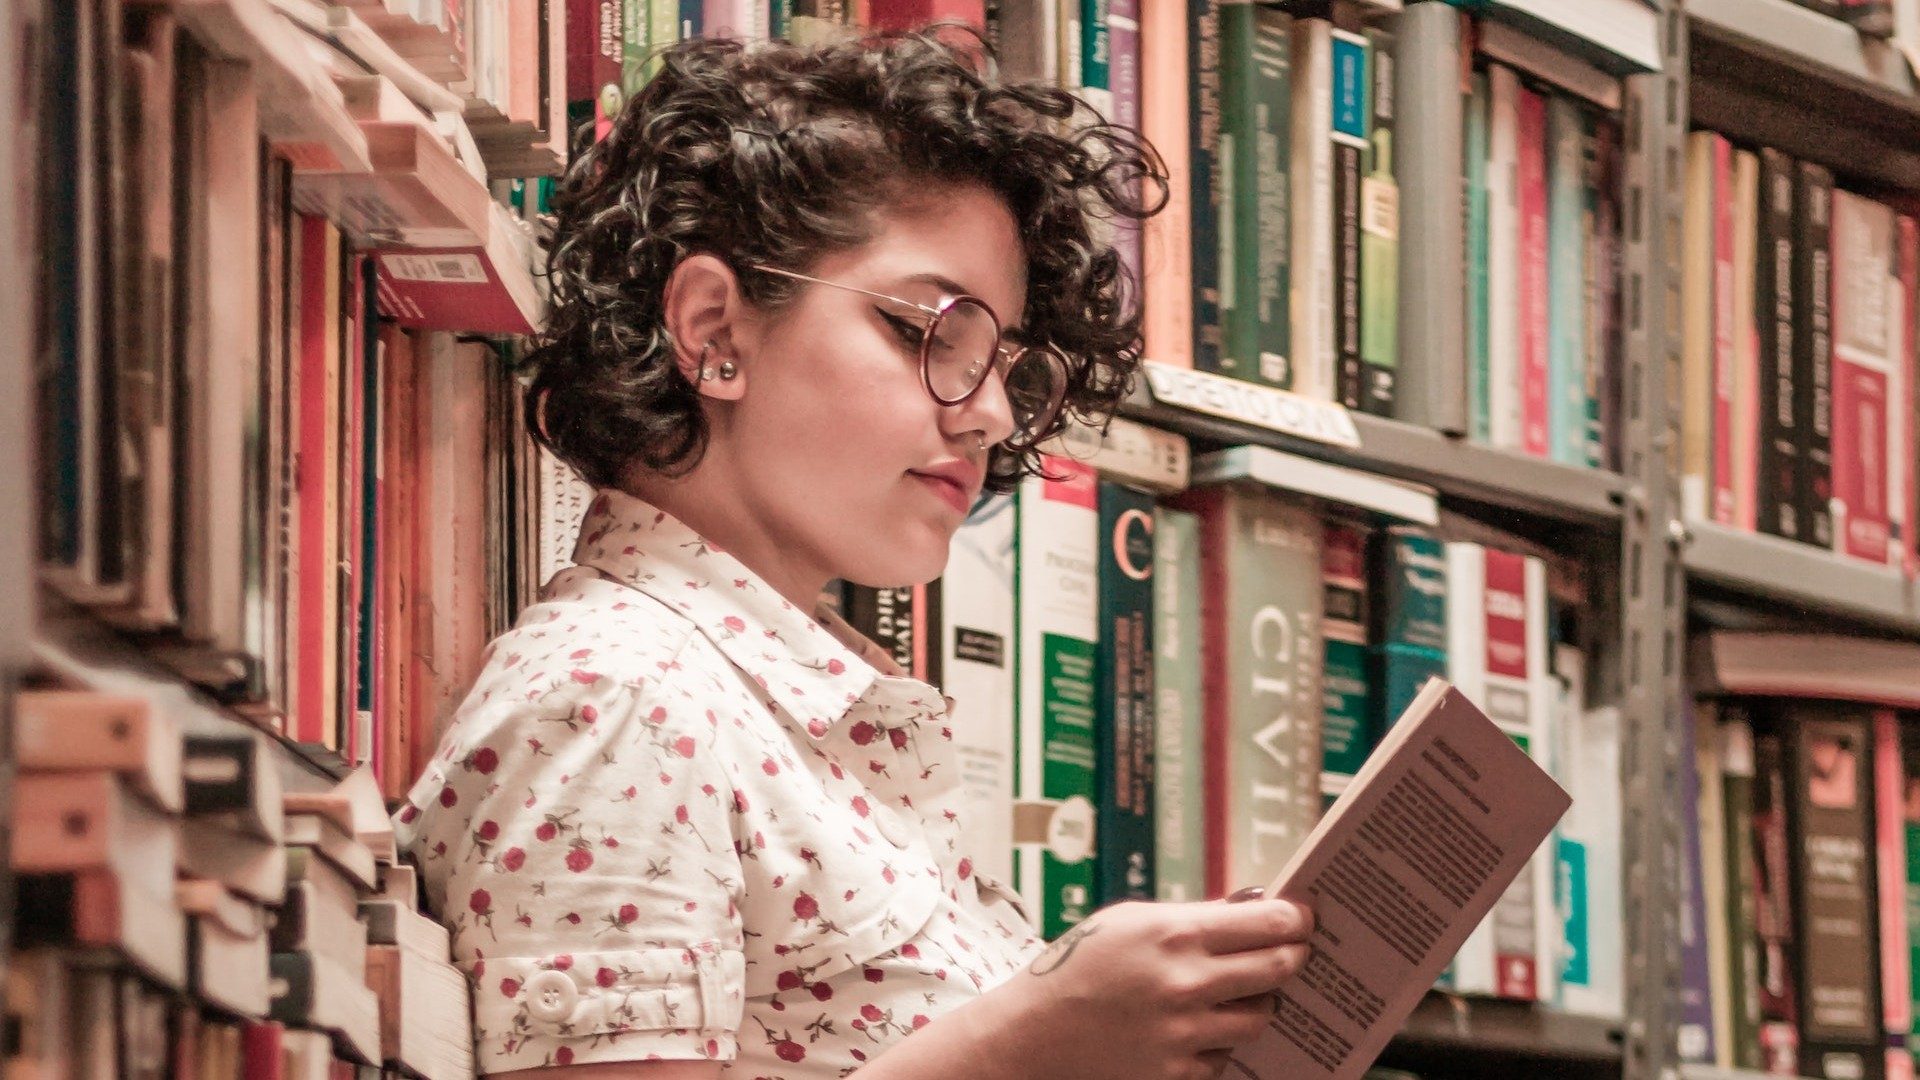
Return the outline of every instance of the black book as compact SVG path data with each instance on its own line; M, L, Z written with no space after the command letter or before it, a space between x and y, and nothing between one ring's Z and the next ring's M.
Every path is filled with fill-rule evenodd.
M1758 345L1760 440L1758 529L1762 532L1794 540L1801 536L1799 501L1800 446L1794 355L1793 251L1794 161L1776 149L1764 148L1760 151L1760 209L1756 248L1755 303Z
M1823 167L1801 161L1795 177L1793 230L1793 371L1797 393L1793 403L1799 412L1795 425L1801 445L1796 518L1798 539L1830 551L1834 547L1831 501L1833 495L1832 434L1831 251L1832 174Z

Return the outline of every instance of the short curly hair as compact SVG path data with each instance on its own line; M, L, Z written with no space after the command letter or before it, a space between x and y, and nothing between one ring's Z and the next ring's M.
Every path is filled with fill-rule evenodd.
M981 183L1006 203L1025 242L1028 289L1024 336L1051 344L1070 360L1065 402L1051 435L1073 418L1102 424L1129 390L1141 355L1139 307L1110 237L1109 222L1147 218L1166 203L1166 167L1142 135L1099 119L1078 97L1058 87L995 78L991 51L976 33L940 26L810 46L722 39L688 40L660 51L658 72L621 112L606 136L577 157L554 193L555 228L547 259L551 312L526 359L533 371L523 405L533 436L594 486L615 486L633 463L672 476L696 467L710 434L697 391L678 371L663 320L663 289L680 258L710 252L738 270L754 262L804 272L821 257L868 242L875 231L875 213L931 183ZM988 463L987 488L1002 493L1039 469L1038 454L1000 447ZM741 274L744 298L768 311L791 301L799 285L774 274Z

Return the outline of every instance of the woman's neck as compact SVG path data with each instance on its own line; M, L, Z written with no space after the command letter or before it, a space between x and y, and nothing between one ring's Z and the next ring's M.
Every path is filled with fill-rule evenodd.
M621 486L626 492L675 517L702 538L732 556L803 612L813 613L830 574L811 565L800 546L780 539L762 515L756 513L740 498L743 487L721 476L716 461L708 460L685 477L667 478L634 469Z

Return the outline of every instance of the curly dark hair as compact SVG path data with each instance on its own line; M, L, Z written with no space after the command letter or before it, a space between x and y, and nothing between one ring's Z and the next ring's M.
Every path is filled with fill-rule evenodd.
M1102 424L1129 390L1141 353L1139 308L1103 222L1150 217L1166 203L1166 167L1139 133L1104 122L1074 94L1054 86L996 79L989 47L976 33L938 26L807 47L780 42L693 39L661 50L659 71L620 113L607 136L575 159L552 201L557 224L546 262L553 305L527 359L535 370L523 404L534 437L595 486L613 486L634 461L665 475L682 474L697 465L709 437L699 395L677 368L663 320L663 289L681 257L710 252L737 269L756 262L805 273L818 258L871 240L876 212L933 183L981 183L1006 203L1025 242L1028 288L1024 336L1051 344L1070 360L1065 404L1049 435L1074 418ZM999 447L988 462L987 489L1003 493L1039 469L1038 453ZM792 300L799 284L774 274L743 273L739 283L746 300L771 311Z

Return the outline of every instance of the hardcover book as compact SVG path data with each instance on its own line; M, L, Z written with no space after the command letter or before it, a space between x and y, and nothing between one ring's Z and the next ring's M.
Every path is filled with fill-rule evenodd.
M1155 508L1154 626L1155 736L1154 785L1156 894L1158 899L1172 901L1198 900L1206 896L1203 749L1201 536L1198 518L1186 511L1163 506Z
M1095 768L1096 904L1155 897L1154 870L1153 751L1154 747L1153 626L1154 521L1152 496L1109 481L1099 485L1099 642L1096 667Z

